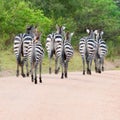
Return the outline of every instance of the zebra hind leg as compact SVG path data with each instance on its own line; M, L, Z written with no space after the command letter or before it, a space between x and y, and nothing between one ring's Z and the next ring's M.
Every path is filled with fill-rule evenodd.
M17 62L17 67L16 74L17 78L19 75L19 64Z
M20 74L23 76L21 77L25 77L25 74L24 73Z
M64 73L62 71L61 79L65 78L64 77Z
M96 74L98 71L96 66L95 69Z
M89 68L87 68L87 74L89 74Z
M91 75L91 71L88 67L87 70L87 74Z
M102 71L104 71L104 67L102 65Z
M35 84L37 84L37 76L35 76Z
M86 59L82 58L83 64L83 75L85 75L85 60Z
M51 74L51 67L49 67L49 74Z
M39 82L42 83L42 79L43 78L39 77Z
M29 72L27 72L27 77L29 77Z
M57 68L56 70L55 68L55 74L59 73L58 72Z
M67 72L65 72L65 78L67 78Z
M89 75L91 75L91 70L89 70Z
M18 78L19 74L19 70L16 71L16 75Z
M101 73L100 67L98 70L98 73Z
M67 78L67 74L68 68L68 63L67 60L64 67L66 68L64 68L65 70L65 78Z
M31 76L31 80L33 83L34 80L33 73Z
M85 70L83 70L83 75L85 75Z
M59 68L55 70L55 74L58 74L60 69L60 67L57 67Z
M24 63L22 61L21 66L21 73L22 77L25 77L24 70Z
M26 61L26 69L27 73L26 74L28 78L29 76L29 72L28 65L28 61Z
M39 65L39 82L42 83L41 70L42 72L42 61Z

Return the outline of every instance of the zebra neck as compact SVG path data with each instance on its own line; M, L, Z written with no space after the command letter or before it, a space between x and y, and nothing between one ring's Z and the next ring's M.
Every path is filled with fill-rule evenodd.
M34 63L36 60L36 51L35 47L36 49L36 44L34 42L32 50L32 56Z

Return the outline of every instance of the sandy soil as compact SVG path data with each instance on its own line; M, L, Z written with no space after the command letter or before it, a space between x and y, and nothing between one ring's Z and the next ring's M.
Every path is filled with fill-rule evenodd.
M60 79L60 74L56 75L43 74L42 79L43 77L43 82L42 84L38 84L36 85L31 82L30 78L25 78L13 76L7 77L1 77L0 80L0 120L120 120L120 71L106 71L101 74L97 74L93 72L92 71L92 76L88 75L83 76L81 72L72 72L67 74L69 78L65 79Z

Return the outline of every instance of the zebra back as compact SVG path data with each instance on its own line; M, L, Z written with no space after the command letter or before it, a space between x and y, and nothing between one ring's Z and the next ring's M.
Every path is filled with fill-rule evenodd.
M56 32L48 35L46 41L46 48L48 53L48 57L51 58L53 55L54 53L56 57L60 57L60 55L62 47L63 38L64 32L65 27L64 26L60 26L56 25Z
M88 57L88 59L91 58L93 58L95 54L96 46L95 42L94 37L95 34L93 30L90 30L88 29L86 30L89 35L88 37L84 37L80 39L79 46L79 51L82 57L83 58Z
M103 35L103 31L97 30L96 31L96 47L100 58L105 57L107 53L108 49L107 48L106 42L104 41L102 37Z
M67 60L69 61L71 57L72 57L74 52L73 48L71 44L71 39L74 33L71 33L67 32L65 36L64 45L63 46L63 50Z
M48 57L51 58L52 58L53 55L55 51L54 44L54 33L51 33L53 34L49 34L47 37L46 42L46 49L48 53Z
M21 34L23 33L20 34L16 36L15 35L14 44L14 51L16 58L20 57L20 55L24 57L28 56L27 55L29 42L30 43L32 41L32 37L28 34L25 33Z
M88 30L86 30L89 35L87 36L89 37L84 37L80 39L79 46L79 51L81 55L82 59L83 67L83 75L85 75L85 61L87 65L87 74L90 74L91 76L91 69L92 61L95 55L96 50L96 46L94 38L95 38L95 31L87 29Z
M28 55L31 63L38 62L36 63L41 62L42 62L42 60L44 56L44 50L41 43L40 38L41 34L37 35L35 38L34 36L34 40L29 44L28 51Z

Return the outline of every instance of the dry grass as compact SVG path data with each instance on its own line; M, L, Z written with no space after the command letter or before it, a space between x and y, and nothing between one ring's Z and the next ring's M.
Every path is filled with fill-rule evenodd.
M0 74L3 74L1 73L9 75L10 74L14 74L15 76L16 70L16 61L13 51L1 51L0 54ZM82 63L80 54L78 52L74 52L74 56L72 58L69 63L68 70L69 71L75 72L76 71L82 71ZM120 60L117 60L117 63L116 61L112 62L108 61L105 61L105 68L106 70L113 69L120 69ZM49 61L47 56L46 54L43 60L42 71L44 73L48 73L49 71ZM55 67L54 57L52 60L52 71L53 73L55 68L54 65ZM92 69L93 71L94 69L94 64L93 62Z

